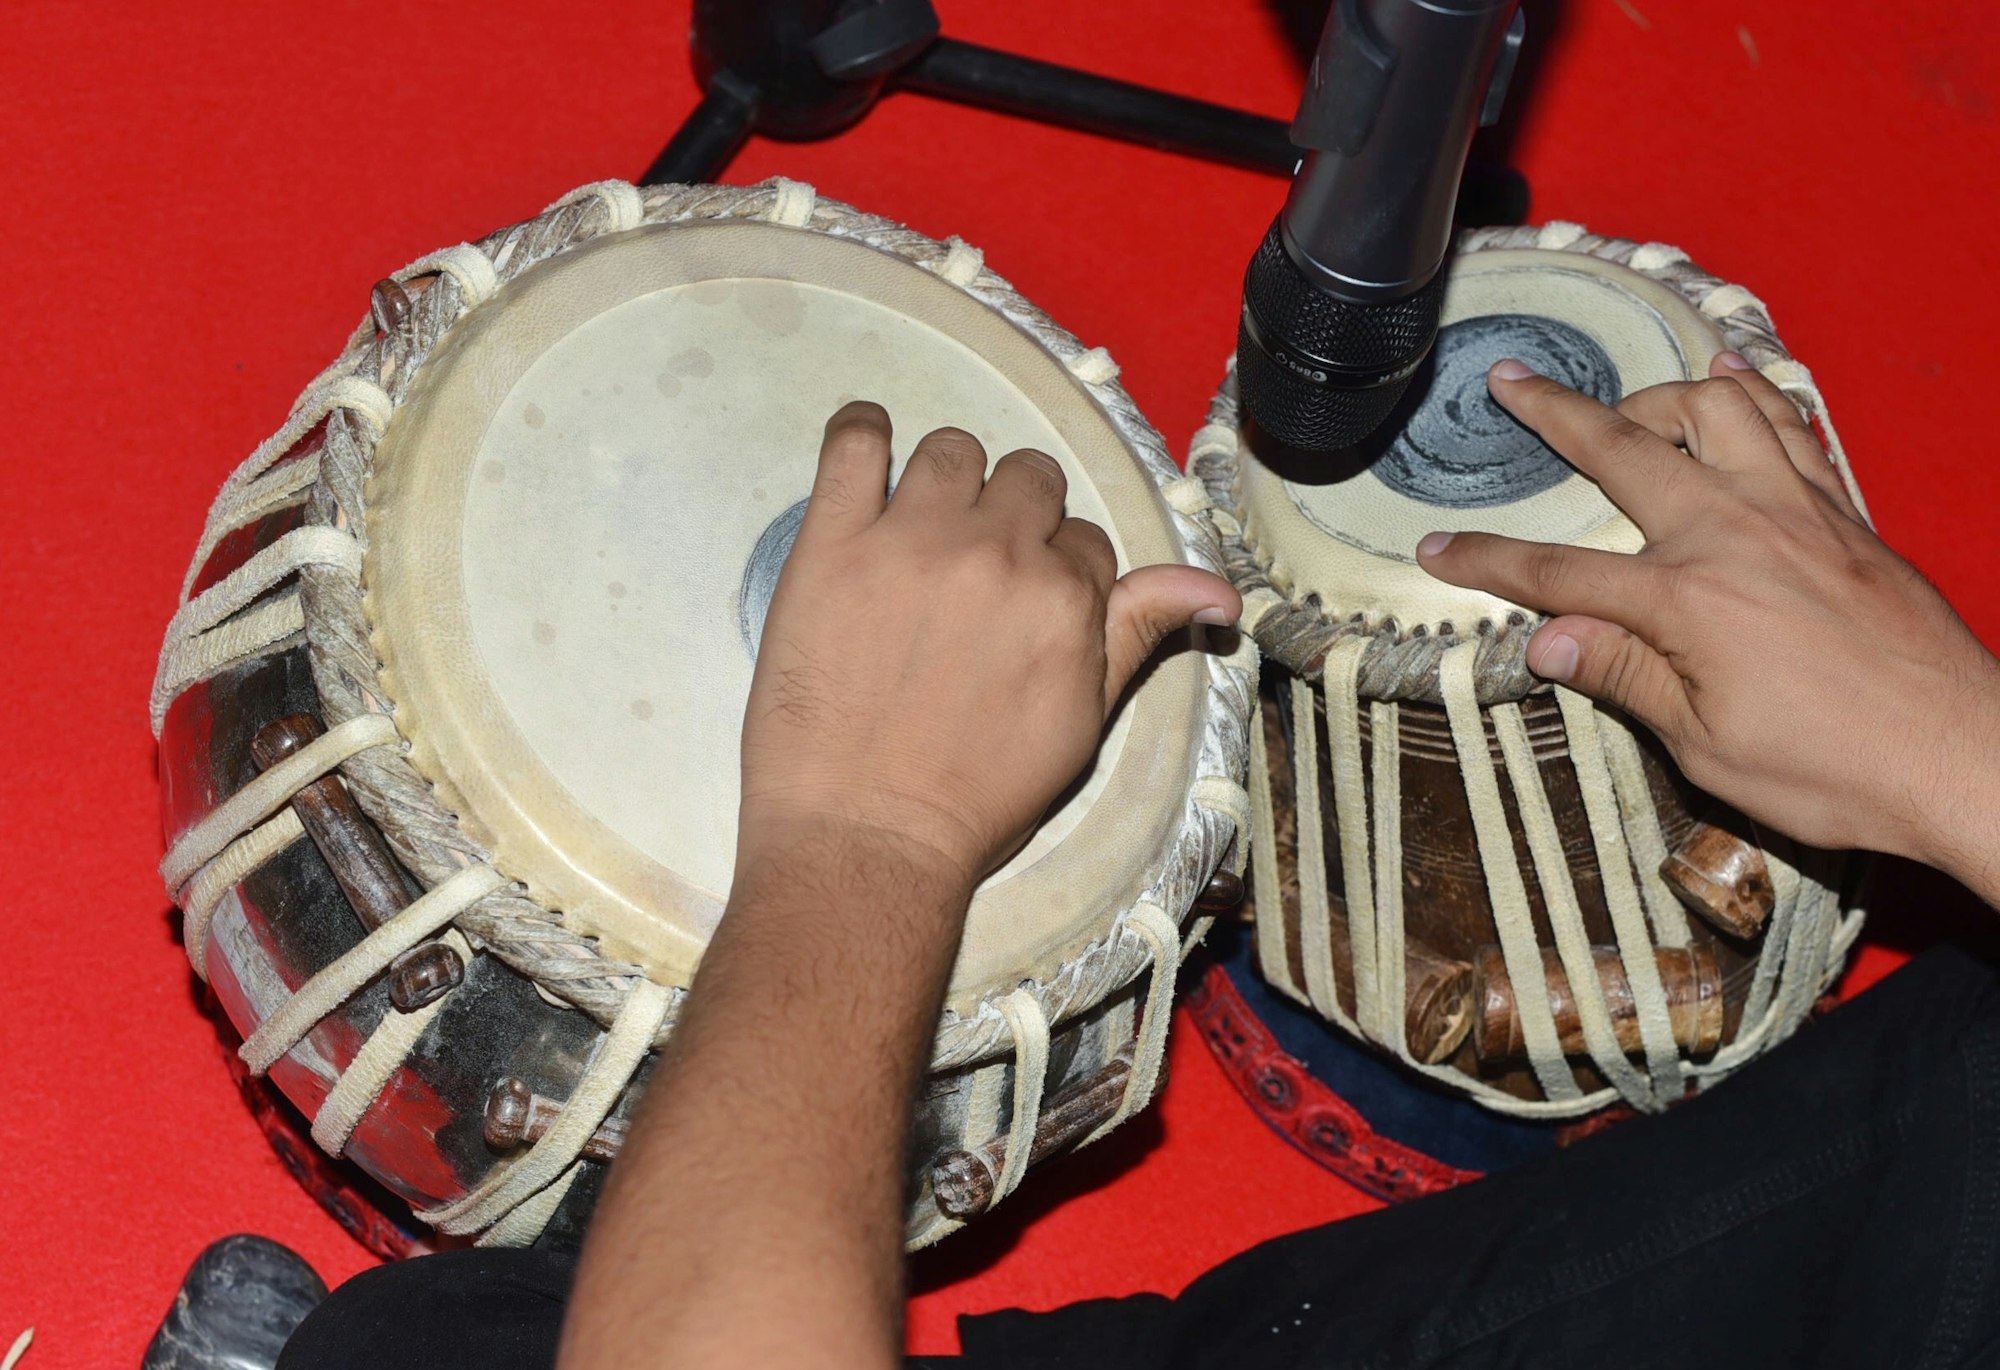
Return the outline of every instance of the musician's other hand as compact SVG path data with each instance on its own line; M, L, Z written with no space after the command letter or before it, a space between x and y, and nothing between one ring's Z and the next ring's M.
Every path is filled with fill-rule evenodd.
M981 877L1011 849L1094 754L1110 708L1162 636L1190 622L1234 623L1241 599L1225 579L1183 564L1139 568L1119 577L1112 543L1096 524L1063 514L1067 480L1055 459L1031 449L1008 453L987 473L987 453L970 433L942 428L920 440L891 500L884 497L890 465L890 418L879 405L857 401L836 412L826 429L817 479L797 541L770 605L745 721L741 868L766 841L789 841L805 826L831 820L936 857L968 883Z
M1532 671L1625 709L1663 738L1688 778L1760 821L1810 844L1885 850L1929 861L1990 890L1994 866L1995 758L2000 756L2000 667L1929 582L1866 527L1806 419L1772 383L1731 352L1715 359L1709 380L1650 387L1613 409L1507 361L1488 377L1495 399L1599 485L1644 532L1647 546L1635 555L1535 544L1482 533L1430 534L1417 548L1422 566L1444 581L1485 590L1555 616L1535 631L1526 656Z

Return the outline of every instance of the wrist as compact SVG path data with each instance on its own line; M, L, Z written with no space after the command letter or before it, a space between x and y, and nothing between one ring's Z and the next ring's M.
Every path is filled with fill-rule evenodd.
M1952 876L1990 904L2000 905L2000 665L1989 664L1978 681L1968 686L1962 699L1946 706L1951 732L1935 767L1931 786L1936 801L1915 815L1916 832L1904 853Z
M978 879L967 863L941 847L908 835L843 816L752 814L746 810L739 841L730 906L790 904L806 899L821 913L863 907L893 917L961 921Z

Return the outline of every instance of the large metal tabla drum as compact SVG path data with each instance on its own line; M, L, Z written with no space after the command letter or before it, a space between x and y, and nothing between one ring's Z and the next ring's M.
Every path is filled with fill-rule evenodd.
M737 737L766 605L803 512L824 420L845 400L880 399L895 418L899 464L922 433L948 423L970 428L994 455L1032 445L1063 463L1072 511L1106 527L1124 566L1178 560L1220 565L1212 518L1122 389L1104 352L1086 349L983 266L980 256L777 181L751 188L587 186L530 221L424 259L375 287L372 314L271 440L229 479L211 513L164 649L152 704L165 778L166 884L183 906L188 955L246 1039L241 1052L311 1118L317 1143L356 1162L443 1232L505 1243L575 1239L728 895L738 801ZM1099 1136L1148 1101L1159 1076L1174 975L1204 892L1246 812L1241 777L1255 667L1247 645L1228 658L1188 649L1160 660L1115 719L1093 768L973 903L916 1124L908 1239L930 1242L1012 1191L1031 1161Z
M1618 1101L1658 1110L1788 1036L1837 975L1862 918L1846 898L1851 858L1792 846L1693 789L1643 728L1571 691L1537 682L1524 667L1524 646L1540 619L1515 604L1433 580L1414 561L1414 545L1429 530L1481 530L1613 551L1637 551L1642 535L1604 496L1489 399L1485 369L1507 356L1609 402L1645 386L1703 376L1716 351L1738 349L1818 420L1843 480L1853 483L1809 374L1785 352L1756 298L1699 270L1675 249L1598 237L1561 224L1472 232L1453 262L1433 364L1386 432L1338 478L1310 484L1262 459L1240 435L1232 382L1195 440L1190 464L1217 506L1230 573L1246 598L1245 622L1270 664L1251 773L1256 963L1273 986L1424 1074L1507 1114L1573 1118Z

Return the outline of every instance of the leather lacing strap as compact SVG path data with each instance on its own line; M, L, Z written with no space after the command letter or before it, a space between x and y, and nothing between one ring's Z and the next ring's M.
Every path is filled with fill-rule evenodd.
M1344 707L1326 710L1330 771L1345 898L1356 1024L1363 1034L1379 1041L1386 1037L1381 1028L1376 928L1375 887L1370 864L1371 833L1357 709ZM1325 662L1330 687L1344 701L1353 697L1366 642L1352 637L1336 645Z
M1655 1112L1683 1095L1687 1082L1717 1079L1793 1030L1825 986L1860 925L1859 912L1842 920L1838 891L1802 874L1775 838L1766 853L1778 895L1738 1036L1705 1062L1689 1061L1675 1042L1655 949L1688 946L1693 936L1685 914L1656 872L1666 850L1635 738L1623 724L1574 692L1556 691L1624 974L1631 988L1644 1061L1635 1064L1620 1047L1566 854L1521 708L1510 702L1482 710L1474 694L1472 642L1445 651L1439 677L1504 963L1512 983L1529 1061L1545 1097L1520 1100L1449 1066L1418 1063L1408 1050L1398 711L1394 702L1360 700L1353 691L1364 643L1351 639L1328 652L1320 691L1296 677L1283 698L1291 716L1300 896L1299 926L1306 985L1295 982L1286 948L1269 762L1261 729L1253 729L1249 827L1253 876L1264 901L1256 931L1260 968L1276 987L1354 1033L1384 1045L1419 1072L1471 1095L1500 1113L1541 1118L1572 1116L1619 1100ZM1577 1087L1550 1010L1545 963L1485 727L1490 719L1562 969L1578 1013L1586 1053L1608 1085L1588 1093ZM1331 795L1355 976L1355 1014L1341 1010L1333 981L1319 714L1323 698ZM1364 774L1358 710L1369 709L1369 764Z
M440 930L473 903L507 882L490 866L474 865L421 896L310 978L275 1011L268 1015L239 1048L239 1054L253 1073L262 1074L300 1042L311 1029L389 967L395 958Z
M361 547L353 538L332 528L294 528L183 605L167 624L167 641L176 643L207 631L242 608L302 566L330 566L353 575L361 574Z
M1439 671L1447 716L1468 801L1503 959L1510 979L1516 989L1515 1000L1530 1064L1548 1100L1573 1101L1580 1093L1564 1057L1547 997L1534 989L1544 983L1544 969L1523 879L1516 859L1472 678L1474 644L1467 643L1446 651Z
M1095 347L1067 359L1065 364L1072 374L1089 385L1102 386L1117 378L1121 370L1104 347Z
M181 598L185 604L197 572L222 538L278 510L302 502L321 474L318 453L305 453L232 488L227 486L210 512Z
M425 255L394 274L390 278L404 284L420 277L441 274L449 277L458 285L467 308L475 306L493 295L500 287L499 277L491 260L483 252L468 244L462 244Z
M1687 948L1693 940L1687 913L1660 873L1669 855L1638 743L1630 729L1613 715L1597 709L1596 725L1604 762L1609 768L1628 845L1655 939L1662 948Z
M1228 819L1232 825L1232 831L1241 831L1248 823L1248 799L1245 787L1232 778L1221 776L1204 776L1197 779L1192 789L1191 798L1197 807L1219 814Z
M182 644L232 616L304 565L322 565L345 570L352 575L359 575L362 550L350 535L330 528L306 527L290 531L257 552L239 567L181 607L170 621L165 634L168 644Z
M1371 942L1375 959L1377 992L1376 1017L1362 1019L1359 1026L1373 1039L1387 1045L1405 1062L1413 1061L1406 1038L1407 964L1400 950L1404 945L1404 894L1400 855L1402 851L1399 710L1395 702L1373 701L1370 705L1371 754L1370 758L1373 853L1380 854L1374 864L1373 903L1376 924Z
M1653 1094L1652 1107L1663 1108L1684 1093L1682 1059L1672 1029L1665 988L1660 978L1654 944L1634 878L1630 853L1599 734L1597 708L1588 698L1560 687L1555 692L1569 736L1571 754L1595 848L1608 910L1632 998ZM1590 998L1602 999L1601 982L1594 972L1582 981ZM1572 993L1577 994L1578 977L1571 973Z
M474 1244L480 1247L521 1247L531 1245L540 1235L561 1205L586 1163L579 1159L570 1164L553 1183L525 1199L477 1237Z
M646 980L636 987L610 1029L600 1038L574 1092L549 1130L518 1158L501 1164L460 1200L421 1213L424 1220L444 1232L459 1235L474 1233L499 1221L514 1208L556 1183L577 1162L590 1138L606 1118L643 1060L671 1002L666 989Z
M970 287L984 269L983 253L956 235L946 239L946 252L944 257L930 264L930 269L944 279L961 287Z
M1869 510L1821 391L1805 366L1789 356L1764 360L1758 367L1759 371L1798 405L1817 426L1829 461L1839 475L1843 488L1859 514L1872 526Z
M367 749L401 742L390 718L380 714L358 716L320 735L306 746L266 770L184 832L169 849L160 867L166 888L178 895L193 875L240 834L284 808L300 789L330 772L343 761Z
M1592 946L1584 927L1575 884L1519 704L1495 705L1491 714L1516 799L1526 840L1565 977L1572 986L1588 986L1599 981ZM1579 990L1573 994L1588 1053L1608 1081L1627 1098L1652 1096L1652 1087L1624 1056L1604 996ZM1538 959L1529 992L1544 982L1544 971Z
M543 212L543 218L569 206L590 203L600 207L606 217L602 232L615 233L627 231L641 225L645 218L644 197L639 188L623 180L605 180L578 187L550 204ZM810 202L807 209L808 218L810 214Z
M777 190L764 217L773 223L795 228L803 228L809 225L817 202L816 192L812 186L797 181L781 180L776 183Z
M1012 1034L1011 1092L1007 1087L1010 1063L1001 1060L974 1071L968 1089L960 1145L969 1152L1004 1134L1008 1142L989 1208L1013 1192L1026 1172L1047 1086L1050 1028L1033 994L1019 989L999 1002ZM1081 1148L1098 1140L1150 1103L1164 1062L1172 1014L1174 987L1183 954L1182 932L1175 920L1156 904L1142 901L1127 914L1123 927L1146 944L1151 970L1134 1032L1132 1000L1123 998L1105 1011L1102 1028L1104 1057L1107 1064L1131 1043L1133 1054L1125 1088L1113 1115L1076 1144ZM910 1244L925 1247L964 1224L940 1214L929 1221Z
M1254 939L1260 973L1267 982L1301 1003L1310 1001L1292 974L1287 947L1280 867L1276 844L1275 814L1269 757L1261 718L1253 718L1250 730L1249 790L1251 807L1250 840L1251 880L1257 902Z
M1197 477L1187 476L1171 482L1161 488L1161 494L1170 506L1179 512L1192 516L1208 511L1213 507L1213 501L1204 483Z
M318 457L299 458L278 466L329 415L342 411L359 419L376 435L386 428L394 404L379 385L350 373L358 358L344 357L307 387L280 429L262 443L227 478L210 511L180 593L184 604L209 556L224 537L277 506L278 492L296 480L299 491L318 478ZM310 480L304 478L300 467L311 472Z
M183 940L192 969L205 983L208 978L207 962L208 942L213 918L222 901L241 881L305 834L300 820L289 806L236 840L202 868L181 893L184 911Z
M412 1012L388 1011L331 1089L311 1125L314 1142L330 1155L338 1157L368 1108L387 1086L396 1071L401 1068L429 1026L458 992L456 987ZM464 935L451 928L440 939L465 965L470 963L473 952Z
M1141 902L1128 917L1127 927L1147 943L1152 966L1134 1041L1133 1058L1125 1090L1114 1115L1085 1138L1085 1144L1097 1140L1130 1118L1151 1100L1166 1051L1175 984L1181 960L1181 931L1173 919L1159 906ZM1107 1051L1117 1050L1122 1034L1110 1029L1107 1033Z
M1294 677L1291 690L1294 793L1297 806L1296 833L1300 898L1300 939L1307 994L1315 1010L1352 1031L1359 1031L1339 1002L1332 963L1331 910L1324 845L1324 824L1318 775L1318 735L1315 700L1310 686Z
M1038 1125L1049 1060L1049 1027L1037 997L1025 987L1001 999L999 1007L1011 1029L1014 1045L1012 1106L1007 1134L1009 1140L1001 1171L995 1182L992 1204L996 1205L1016 1189L1028 1168L1033 1138Z
M966 1086L964 1113L958 1144L960 1149L971 1153L1001 1134L1004 1124L1003 1109L1007 1102L1006 1080L1010 1062L998 1060L974 1069ZM908 1242L910 1249L918 1249L930 1245L966 1225L938 1210L930 1213L921 1228Z

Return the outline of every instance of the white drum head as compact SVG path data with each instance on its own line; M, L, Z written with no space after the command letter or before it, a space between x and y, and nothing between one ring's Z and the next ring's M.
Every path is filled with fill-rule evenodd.
M895 423L897 471L920 436L947 423L972 430L994 458L1028 445L1055 455L1070 478L1069 512L1105 526L1125 567L1184 556L1154 483L1089 396L1053 356L1005 318L930 272L854 241L747 221L654 226L591 243L533 270L476 310L441 346L380 444L368 492L370 546L364 576L383 674L416 765L507 876L662 983L687 983L728 896L739 798L738 735L764 609L803 507L825 418L855 397L883 402ZM952 1007L1051 973L1105 931L1147 881L1176 832L1200 742L1206 668L1192 655L1163 663L1121 713L1090 774L976 899L953 984Z
M1344 480L1316 486L1283 479L1242 448L1237 495L1250 544L1269 560L1272 583L1295 598L1317 593L1331 618L1361 613L1372 627L1392 618L1406 631L1450 623L1463 634L1483 620L1502 621L1519 607L1497 597L1437 582L1415 563L1414 546L1428 531L1477 531L1630 553L1644 544L1639 531L1599 490L1492 402L1485 387L1486 368L1509 355L1608 403L1650 385L1702 376L1722 343L1719 331L1677 291L1634 270L1584 254L1538 249L1498 249L1465 253L1452 263L1429 389L1400 409L1384 452L1365 471Z

